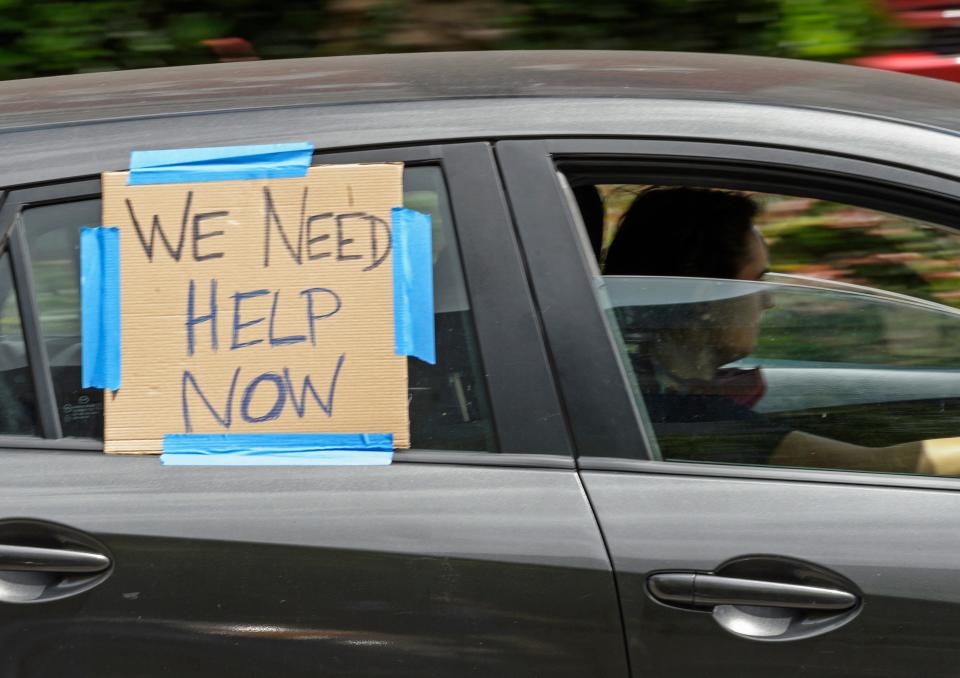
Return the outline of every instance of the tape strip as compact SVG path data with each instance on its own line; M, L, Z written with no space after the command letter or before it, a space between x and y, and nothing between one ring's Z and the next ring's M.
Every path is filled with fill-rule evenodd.
M287 178L305 176L310 165L313 151L312 142L297 143L142 151L131 152L128 185L135 185L234 180Z
M395 351L397 355L413 356L433 365L436 361L434 323L433 269L432 260L432 225L430 216L405 208L393 208L392 212Z
M391 463L393 454L393 434L168 434L164 436L161 463L165 465L246 465L385 465Z
M120 272L119 251L119 229L112 227L82 227L80 232L81 288L81 334L82 344L81 385L85 388L119 389L121 384Z
M312 453L305 457L298 453L290 453L256 456L165 454L160 455L161 464L165 466L335 466L383 466L392 464L393 452L368 452L358 453L329 452L325 453Z

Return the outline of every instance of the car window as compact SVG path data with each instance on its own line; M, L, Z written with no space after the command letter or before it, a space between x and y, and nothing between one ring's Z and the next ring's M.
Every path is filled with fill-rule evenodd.
M441 169L435 166L419 166L404 169L404 202L406 207L431 215L433 227L434 295L437 360L435 366L415 359L409 359L410 416L412 448L490 451L496 450L488 398L483 377L483 372L450 204Z
M753 222L763 235L773 275L738 276L622 275L623 246L662 242L647 231L632 240L617 238L622 216L647 187L596 185L601 207L587 207L578 195L584 228L599 224L603 230L589 239L605 271L600 291L649 434L664 460L841 469L864 471L960 475L960 296L958 292L960 236L943 227L850 205L758 193L732 195L749 198L758 207ZM686 216L659 213L648 225L635 218L623 221L623 228L674 228ZM655 252L655 258L688 262L699 245L693 236L675 252ZM704 226L721 229L718 215ZM713 260L726 248L714 244Z
M449 201L441 169L432 165L404 169L404 200L407 207L432 215L437 361L434 366L412 358L408 361L411 438L412 448L444 450L497 451L484 379ZM102 391L80 388L79 255L79 227L100 223L100 200L85 200L26 208L22 214L32 268L40 325L49 356L64 435L103 438Z
M37 431L36 399L28 364L21 320L11 267L10 256L5 252L0 255L0 435L34 435Z
M47 351L63 434L68 437L101 438L103 433L103 397L101 389L81 389L81 342L79 284L79 239L80 227L100 224L100 200L83 200L24 209L21 216L29 251L40 329Z
M628 365L664 460L852 468L857 470L910 471L891 458L907 453L894 447L919 441L948 439L960 435L960 316L952 309L935 309L853 293L789 285L712 279L609 276L604 288L612 319L622 340L624 362ZM776 456L786 436L794 431L862 448L854 465L835 464L811 441L801 454ZM713 369L716 353L730 347L736 356Z

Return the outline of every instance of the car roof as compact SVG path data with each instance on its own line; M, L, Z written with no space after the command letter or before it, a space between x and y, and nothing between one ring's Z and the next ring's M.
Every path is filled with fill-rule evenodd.
M0 82L0 132L97 121L159 117L192 113L351 104L426 101L438 102L506 98L595 98L721 101L838 111L960 132L960 86L954 83L851 66L764 57L664 52L599 51L494 51L329 57L219 64L74 75Z

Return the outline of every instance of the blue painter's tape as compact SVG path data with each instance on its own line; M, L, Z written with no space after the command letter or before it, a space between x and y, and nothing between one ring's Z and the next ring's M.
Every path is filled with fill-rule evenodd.
M382 465L391 463L393 452L393 434L168 434L164 436L161 464L167 465Z
M432 228L430 216L405 208L393 208L392 212L395 351L397 355L413 356L433 365L436 361L434 323L433 269L432 260Z
M119 229L111 227L82 227L80 235L81 282L81 328L82 346L81 385L85 388L119 389L121 384L120 272L119 249Z
M376 452L372 451L362 452L332 452L302 453L282 453L254 456L186 454L171 454L165 453L160 456L161 464L167 466L337 466L383 466L392 464L393 452Z
M128 185L136 185L212 181L286 178L305 176L310 165L313 151L312 142L280 144L141 151L131 152Z
M174 454L226 454L253 455L286 452L345 451L393 451L393 435L388 433L361 434L357 433L292 433L288 434L256 433L252 434L165 434L163 444L163 452Z

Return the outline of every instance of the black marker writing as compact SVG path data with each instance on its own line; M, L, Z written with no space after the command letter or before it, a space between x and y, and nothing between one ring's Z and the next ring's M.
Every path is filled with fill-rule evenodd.
M308 404L313 403L328 417L333 417L336 390L345 362L346 353L342 353L338 358L326 388L325 397L320 397L311 374L304 375L298 390L287 366L278 371L262 372L249 381L240 394L239 414L241 419L247 423L256 424L275 420L281 417L289 402L298 418L302 418L308 414ZM196 376L188 370L184 370L182 378L181 401L184 430L187 434L193 432L193 420L190 406L191 402L198 398L207 411L222 428L229 430L234 420L234 404L236 399L241 368L237 367L224 397L222 409L218 410L201 387ZM258 392L267 397L272 397L272 402L266 411L258 413L252 411L253 401Z

